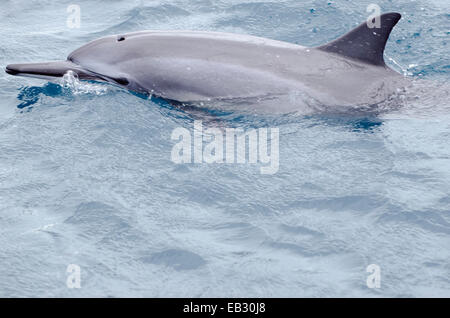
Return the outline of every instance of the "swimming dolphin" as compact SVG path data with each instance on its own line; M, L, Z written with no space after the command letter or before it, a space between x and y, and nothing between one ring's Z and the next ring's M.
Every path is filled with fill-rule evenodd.
M294 44L252 36L212 32L188 31L145 31L104 37L93 41L72 52L65 61L27 64L11 64L6 67L6 72L12 75L29 76L50 79L64 76L68 71L72 71L82 80L106 81L137 92L146 93L172 101L183 102L197 102L254 98L261 99L284 96L286 103L270 103L274 110L293 111L301 107L295 101L298 96L305 101L315 101L323 105L376 105L388 99L404 86L405 77L389 68L385 63L383 57L385 46L391 31L402 16L398 13L387 13L377 17L381 23L379 28L370 28L366 22L336 40L318 47L309 48Z

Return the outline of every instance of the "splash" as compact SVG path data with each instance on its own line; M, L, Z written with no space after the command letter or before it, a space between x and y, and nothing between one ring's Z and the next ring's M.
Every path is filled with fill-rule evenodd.
M107 93L108 87L104 85L98 84L81 82L79 79L77 74L72 71L68 71L61 79L59 84L65 89L69 89L73 95L79 95L90 94L99 95L103 95Z

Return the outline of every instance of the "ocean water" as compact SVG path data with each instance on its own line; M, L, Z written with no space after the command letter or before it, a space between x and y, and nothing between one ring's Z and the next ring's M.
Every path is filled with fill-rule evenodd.
M0 74L0 297L126 297L308 297L411 297L450 296L450 151L449 54L450 14L447 0L411 1L377 1L384 12L397 11L404 16L392 33L385 53L388 64L414 81L399 108L376 117L269 115L247 114L237 111L207 115L208 124L241 128L279 127L279 171L272 175L262 175L257 164L176 164L171 161L172 131L180 126L191 130L199 111L174 107L161 100L145 98L113 86L96 83L80 83L71 78L55 83ZM79 46L100 36L149 29L183 29L221 31L255 35L310 46L321 44L338 37L367 18L366 6L374 1L218 1L210 0L148 1L45 1L5 0L0 11L0 65L62 59ZM81 9L80 29L67 27L68 5L77 4ZM375 264L380 268L380 288L367 288L368 265ZM73 263L80 268L81 288L68 288L68 266Z

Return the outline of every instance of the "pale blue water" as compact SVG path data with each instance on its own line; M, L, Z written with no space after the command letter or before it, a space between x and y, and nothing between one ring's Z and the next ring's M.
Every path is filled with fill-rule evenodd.
M146 296L151 297L239 296L246 297L361 296L365 297L450 296L450 161L449 48L450 20L448 0L418 1L377 1L384 11L400 11L404 17L393 32L385 53L390 66L415 78L426 78L407 93L404 107L377 118L338 118L289 116L275 117L230 113L217 115L220 125L249 128L277 126L280 130L280 169L276 175L260 175L258 165L176 165L169 159L172 147L171 132L177 127L191 128L193 116L161 101L146 99L114 87L98 84L54 84L35 79L12 77L0 71L0 297L25 296ZM64 59L76 47L101 36L147 29L189 29L222 31L250 34L312 46L322 44L342 34L367 18L366 7L371 1L291 1L270 2L242 1L76 1L82 12L81 29L66 28L66 7L74 1L20 1L4 1L0 14L0 64ZM81 266L81 289L66 288L66 268L70 263ZM372 263L381 267L381 289L368 289L366 267Z

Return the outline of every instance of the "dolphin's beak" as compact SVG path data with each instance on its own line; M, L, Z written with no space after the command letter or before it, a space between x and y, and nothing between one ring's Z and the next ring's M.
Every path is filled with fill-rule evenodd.
M69 61L56 61L54 62L37 63L21 64L11 64L7 66L5 70L7 74L13 75L34 77L43 78L48 78L63 77L68 71L72 71L78 75L82 79L91 79L95 77L88 72L82 69L81 67L74 63Z

